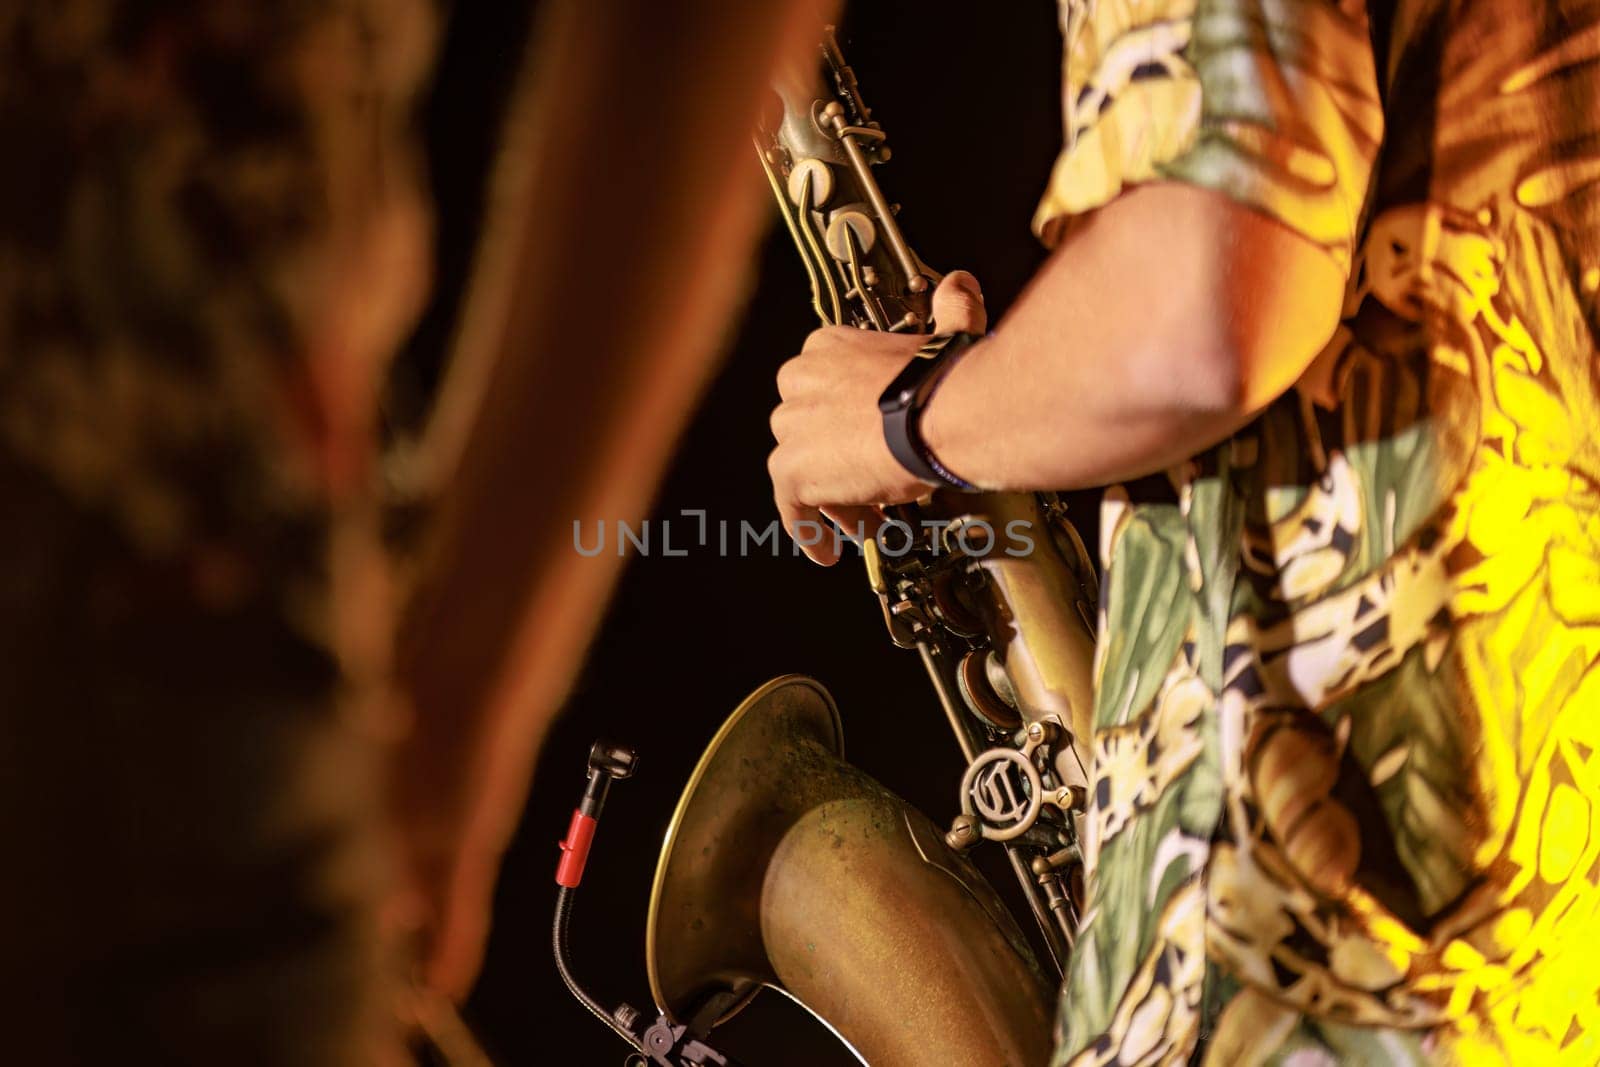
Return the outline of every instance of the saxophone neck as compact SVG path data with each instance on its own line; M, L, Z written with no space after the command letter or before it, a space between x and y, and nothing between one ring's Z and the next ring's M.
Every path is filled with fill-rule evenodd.
M864 103L853 70L845 62L830 27L821 49L821 62L809 71L786 71L773 84L780 106L759 126L755 141L777 204L810 276L814 310L825 325L847 325L892 332L926 332L930 329L932 291L941 276L926 266L911 248L872 169L891 159L885 132Z

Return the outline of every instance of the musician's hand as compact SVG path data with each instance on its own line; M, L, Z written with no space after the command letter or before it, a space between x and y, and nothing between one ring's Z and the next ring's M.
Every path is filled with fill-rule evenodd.
M843 327L827 327L810 334L800 354L781 366L777 379L781 400L770 421L777 446L768 459L776 503L785 527L813 561L829 566L838 560L837 543L823 520L824 513L853 536L860 526L869 537L881 519L877 506L915 501L931 488L895 461L884 439L877 399L926 339L917 335L893 334ZM941 332L984 332L986 319L981 293L973 276L960 270L946 275L932 297L934 323Z

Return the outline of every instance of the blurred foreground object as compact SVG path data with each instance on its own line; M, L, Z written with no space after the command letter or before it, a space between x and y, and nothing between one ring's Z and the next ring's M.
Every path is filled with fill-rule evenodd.
M498 860L520 812L534 755L571 682L623 561L614 555L580 558L572 547L573 523L640 519L718 355L736 302L748 284L750 255L763 218L761 176L748 165L748 139L769 74L781 55L809 46L820 24L807 0L772 5L723 0L686 4L553 1L512 113L511 132L455 354L415 474L438 501L437 516L417 563L415 591L402 623L396 668L416 715L395 777L404 828L428 924L430 981L444 992L463 993L477 969Z
M34 1064L107 1062L344 1064L399 1062L377 907L388 881L378 792L390 634L371 441L378 374L411 320L428 275L425 213L410 145L411 105L432 53L432 14L420 0L288 4L83 2L11 5L0 19L0 135L8 154L0 206L0 626L0 837L8 849L0 903L7 1060Z
M0 14L0 133L9 149L0 222L0 565L0 829L12 860L0 897L9 1051L22 1062L384 1063L404 1060L395 1028L402 960L382 929L397 872L412 889L438 987L459 994L475 971L498 854L515 819L536 745L564 693L621 561L576 561L566 541L572 519L638 517L712 364L759 225L759 185L742 152L768 68L794 33L802 5L553 2L494 211L435 433L421 450L423 477L438 520L408 572L416 591L401 640L401 685L414 715L397 716L391 657L398 603L382 543L374 419L380 376L427 288L427 216L414 157L413 101L432 60L432 10L418 0L351 0L283 5L82 1ZM395 872L384 781L401 797L402 870ZM383 763L410 723L399 768Z

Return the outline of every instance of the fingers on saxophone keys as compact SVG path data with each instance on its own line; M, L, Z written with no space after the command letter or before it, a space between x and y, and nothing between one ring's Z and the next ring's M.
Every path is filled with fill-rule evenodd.
M780 513L786 530L809 559L822 566L831 566L838 561L839 555L834 530L825 520L821 511L815 508L792 505L786 508L780 504Z
M831 506L822 508L822 513L837 526L845 538L857 542L875 537L886 520L882 510L873 506Z
M814 354L820 349L826 348L830 342L840 338L855 340L861 332L854 327L835 325L822 327L811 332L807 337L802 346L802 354Z
M781 444L786 438L786 434L792 427L795 410L794 405L787 403L780 403L773 410L769 418L769 427L775 441Z
M940 332L964 331L983 334L987 324L987 315L981 290L975 277L966 271L957 270L947 274L935 290L932 299L932 314Z
M774 490L774 499L785 531L811 560L823 566L830 566L840 558L832 534L819 509L802 501L799 487L786 452L780 447L769 454L768 467Z
M805 361L798 356L785 361L779 368L776 377L776 382L780 397L785 400L793 399L797 395L801 377L805 374L804 365Z

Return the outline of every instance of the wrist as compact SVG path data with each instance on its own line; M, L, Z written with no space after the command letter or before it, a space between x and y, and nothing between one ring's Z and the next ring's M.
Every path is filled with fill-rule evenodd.
M943 463L980 488L987 488L985 473L980 469L977 456L971 446L971 434L965 431L973 362L990 342L986 339L973 345L947 373L939 388L921 410L918 428L920 436L927 449Z
M978 339L978 335L965 331L930 336L918 351L881 393L878 404L882 420L884 439L892 455L904 470L928 485L964 491L975 491L977 486L955 471L930 448L922 431L923 418L928 405L941 389L948 376Z

